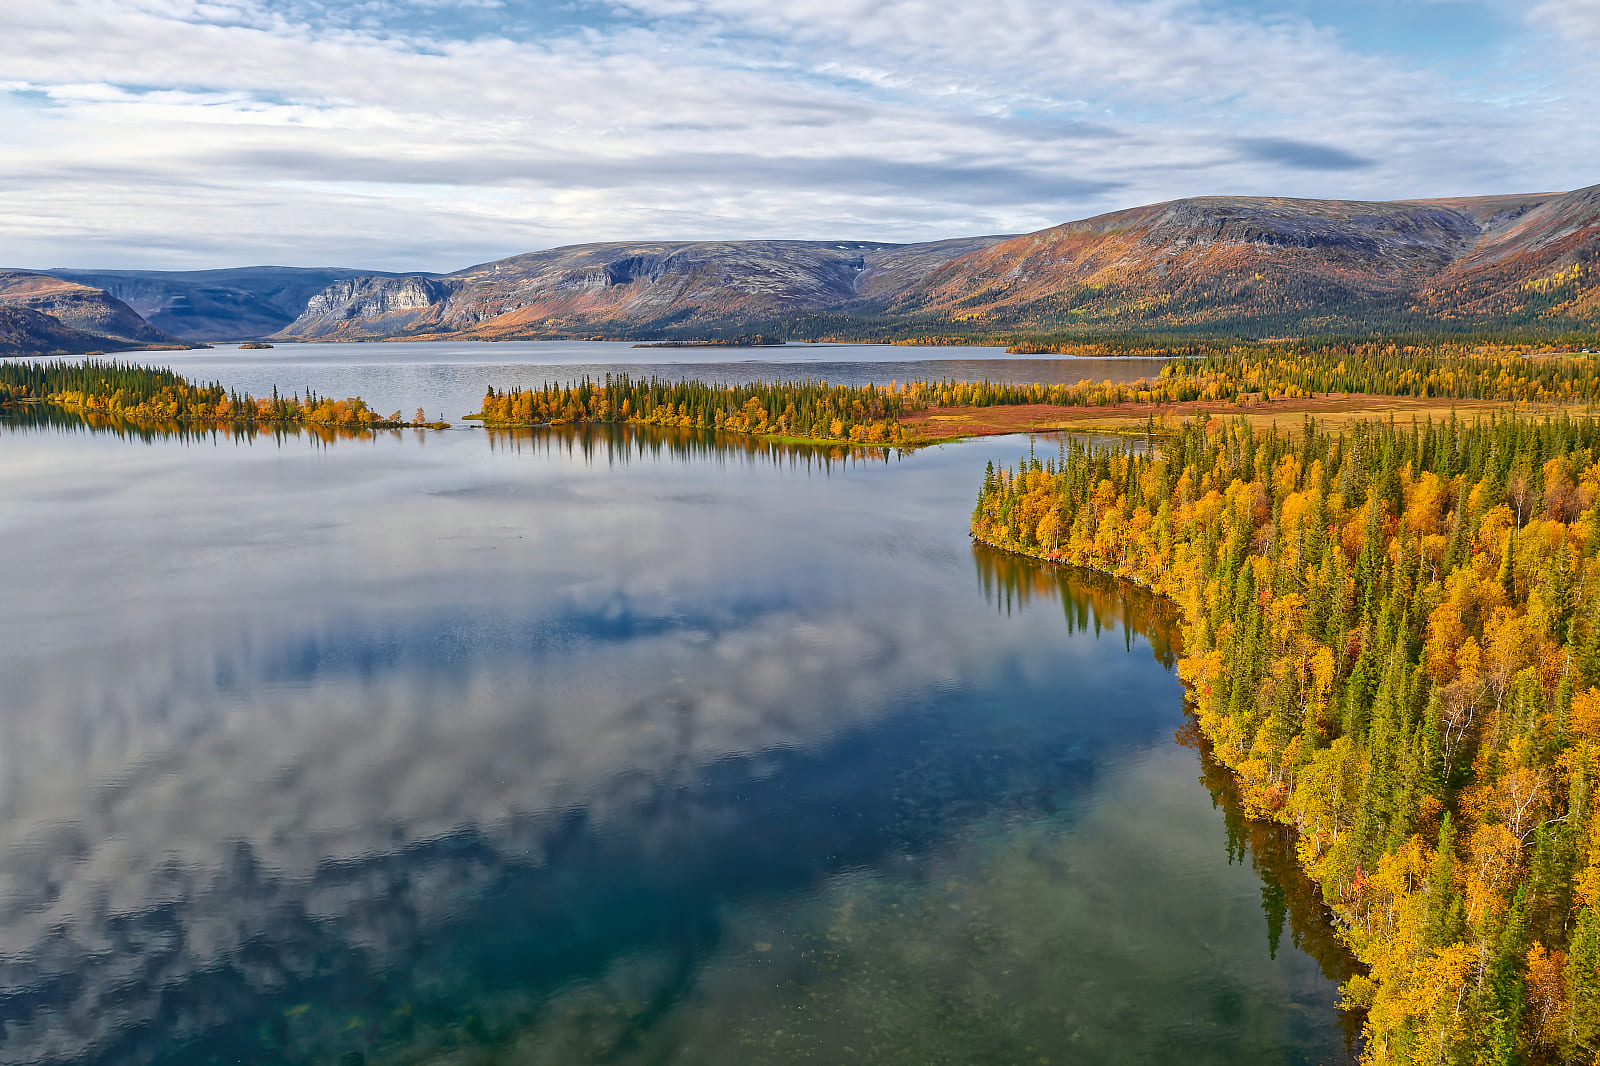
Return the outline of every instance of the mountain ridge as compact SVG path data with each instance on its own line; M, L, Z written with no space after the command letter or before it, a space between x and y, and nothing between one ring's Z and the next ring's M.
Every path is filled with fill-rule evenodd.
M587 337L690 339L753 334L791 338L1070 337L1154 334L1223 337L1480 333L1563 334L1600 329L1600 184L1574 191L1379 201L1202 195L1122 209L1024 234L969 237L909 244L862 241L610 241L527 252L442 273L264 266L192 271L84 270L0 271L0 304L55 315L66 326L103 339L102 348L208 340L525 339Z
M781 317L798 309L828 308L903 291L939 263L1005 238L977 237L904 245L859 241L672 241L604 242L530 252L474 265L444 276L414 275L325 290L278 339L360 339L381 336L548 334L591 331L602 324L649 324L648 328L719 330L731 322Z
M468 338L560 337L596 333L626 337L715 335L755 330L776 335L970 333L1153 332L1308 334L1511 329L1547 331L1593 328L1600 319L1600 186L1565 192L1375 201L1201 195L1110 212L1021 235L899 245L865 242L609 242L526 253L432 277L428 289L399 277L362 286L363 306L328 292L275 339ZM384 291L409 287L400 305L365 314Z

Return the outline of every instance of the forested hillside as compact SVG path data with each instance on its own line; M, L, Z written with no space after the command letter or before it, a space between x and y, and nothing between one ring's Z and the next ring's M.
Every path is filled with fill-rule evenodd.
M1199 726L1240 781L1253 812L1296 828L1301 861L1340 918L1350 946L1371 971L1346 983L1346 1004L1365 1009L1368 1063L1592 1062L1600 1047L1600 664L1600 420L1499 417L1473 424L1364 424L1335 436L1308 421L1300 434L1256 433L1245 423L1196 420L1173 439L1108 447L1071 442L1057 456L987 473L971 522L974 537L1002 548L1093 568L1140 582L1176 600L1184 617L1181 674L1189 686Z

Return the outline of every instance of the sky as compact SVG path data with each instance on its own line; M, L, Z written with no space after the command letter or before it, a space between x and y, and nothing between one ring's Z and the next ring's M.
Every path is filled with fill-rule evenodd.
M0 266L183 269L267 263L445 271L523 251L598 240L767 238L905 241L1028 231L1125 207L1207 193L1381 199L1562 190L1600 183L1600 0L592 0L12 0L0 5Z

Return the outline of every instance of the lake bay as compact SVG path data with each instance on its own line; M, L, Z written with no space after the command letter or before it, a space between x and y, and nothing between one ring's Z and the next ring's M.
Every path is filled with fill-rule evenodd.
M0 1061L8 1063L1335 1063L1350 1057L1335 986L1349 971L1280 836L1242 822L1219 771L1192 740L1172 664L1177 629L1164 606L1133 589L973 548L965 530L984 469L1055 442L999 437L893 455L606 428L382 433L362 438L130 434L0 421L0 534L7 549L0 669ZM254 353L160 353L178 372L262 392L276 384L459 418L488 383L507 386L626 368L631 373L821 376L840 381L935 376L1022 376L1000 355L895 349L886 363L853 352L706 354L601 347L435 357L390 345L316 345Z

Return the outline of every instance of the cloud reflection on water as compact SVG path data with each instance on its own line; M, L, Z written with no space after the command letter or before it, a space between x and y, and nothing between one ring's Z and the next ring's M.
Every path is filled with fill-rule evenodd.
M904 880L989 821L1075 815L1119 753L1166 745L1177 714L1176 682L1140 647L1067 637L1054 611L1001 613L973 591L959 525L929 533L966 494L975 447L884 463L797 465L765 454L486 448L483 436L456 434L413 447L215 448L175 442L132 451L113 438L32 436L3 470L9 546L36 564L12 574L0 659L9 694L0 721L0 1011L8 1056L23 1061L154 1061L230 1050L245 1032L278 1048L327 1051L326 1039L297 1034L286 996L317 1002L304 1024L326 1024L334 1002L363 1017L426 1002L447 1013L503 995L526 996L501 1021L514 1029L534 1004L636 958L666 959L669 986L712 958L729 910L813 897L845 875ZM405 1045L405 1027L391 1017L361 1039Z

